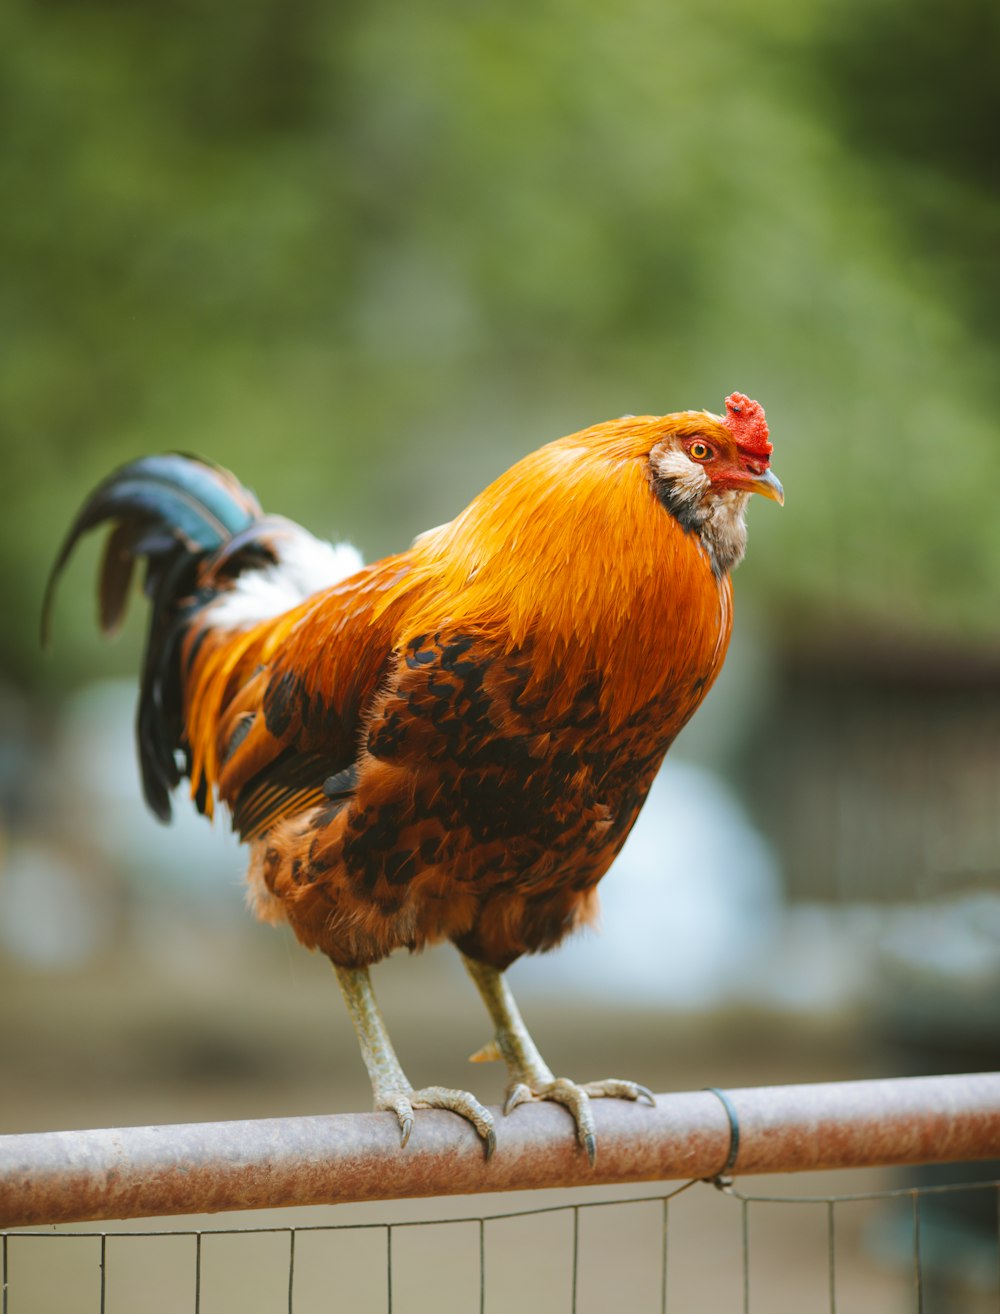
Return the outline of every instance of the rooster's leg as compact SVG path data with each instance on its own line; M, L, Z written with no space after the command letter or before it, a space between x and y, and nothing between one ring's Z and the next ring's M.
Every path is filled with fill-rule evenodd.
M495 1147L495 1132L491 1114L468 1092L439 1087L414 1090L401 1068L377 1005L367 968L347 968L333 965L358 1038L362 1056L372 1085L375 1111L393 1111L400 1125L402 1145L406 1145L413 1127L414 1108L441 1108L451 1110L470 1121L485 1143L486 1158L490 1158Z
M504 1112L509 1113L520 1104L530 1100L546 1100L563 1104L573 1116L580 1145L585 1149L592 1166L596 1159L596 1132L590 1100L597 1097L613 1097L635 1100L641 1097L654 1104L653 1095L644 1087L629 1080L611 1079L579 1084L567 1078L555 1078L541 1056L524 1023L512 994L501 972L495 968L462 955L466 967L478 989L495 1026L495 1054L488 1048L481 1056L503 1058L510 1078Z

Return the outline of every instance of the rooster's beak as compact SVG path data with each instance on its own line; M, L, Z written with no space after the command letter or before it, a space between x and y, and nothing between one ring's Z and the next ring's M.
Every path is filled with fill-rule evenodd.
M748 490L759 494L782 505L784 504L784 495L782 486L780 482L770 469L766 469L762 474L748 478L746 486Z

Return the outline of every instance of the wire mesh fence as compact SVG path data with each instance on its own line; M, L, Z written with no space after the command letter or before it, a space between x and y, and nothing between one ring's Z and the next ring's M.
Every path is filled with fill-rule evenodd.
M513 1210L394 1221L360 1221L240 1228L21 1231L2 1236L3 1314L52 1314L66 1309L85 1314L167 1314L267 1314L349 1310L354 1314L536 1313L596 1314L616 1308L674 1314L695 1309L840 1314L857 1311L979 1314L1000 1309L1000 1179L805 1195L744 1192L738 1185L688 1182L660 1194L597 1198ZM718 1208L705 1209L707 1194Z

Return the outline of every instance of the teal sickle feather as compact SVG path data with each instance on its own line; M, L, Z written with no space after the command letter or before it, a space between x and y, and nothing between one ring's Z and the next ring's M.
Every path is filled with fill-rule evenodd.
M227 471L201 459L176 453L143 458L122 466L101 483L85 501L63 541L48 582L42 612L42 641L47 641L51 608L59 577L82 536L103 524L112 522L100 572L99 601L101 626L106 634L116 630L124 614L135 565L141 559L146 561L145 591L152 605L143 665L137 729L144 795L153 813L164 822L171 817L169 795L183 774L175 753L181 735L182 699L176 656L196 593L199 563L264 516L256 497Z

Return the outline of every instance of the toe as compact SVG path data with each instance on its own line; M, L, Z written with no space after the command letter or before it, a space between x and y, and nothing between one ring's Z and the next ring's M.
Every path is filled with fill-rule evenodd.
M604 1080L585 1083L582 1087L591 1098L617 1098L635 1101L641 1099L655 1106L655 1098L649 1089L633 1081L616 1079L606 1079Z
M544 1097L561 1104L572 1114L576 1126L578 1142L585 1149L592 1166L596 1159L596 1129L588 1092L586 1088L568 1079L560 1078L554 1081Z
M595 1164L597 1151L596 1128L590 1102L592 1098L620 1098L634 1101L641 1099L655 1105L655 1098L647 1088L633 1081L617 1079L608 1079L586 1083L577 1083L564 1077L552 1080L536 1081L517 1081L509 1088L504 1110L507 1115L519 1105L532 1100L554 1102L563 1105L573 1117L579 1144L586 1151L591 1167Z
M386 1111L394 1113L399 1123L401 1138L401 1147L405 1147L410 1137L414 1124L413 1104L409 1094L398 1092L377 1099L375 1103L375 1111Z
M469 1092L440 1087L432 1087L413 1092L411 1099L415 1107L428 1108L442 1108L455 1113L470 1122L484 1142L485 1155L488 1160L494 1152L496 1145L496 1134L492 1115Z

